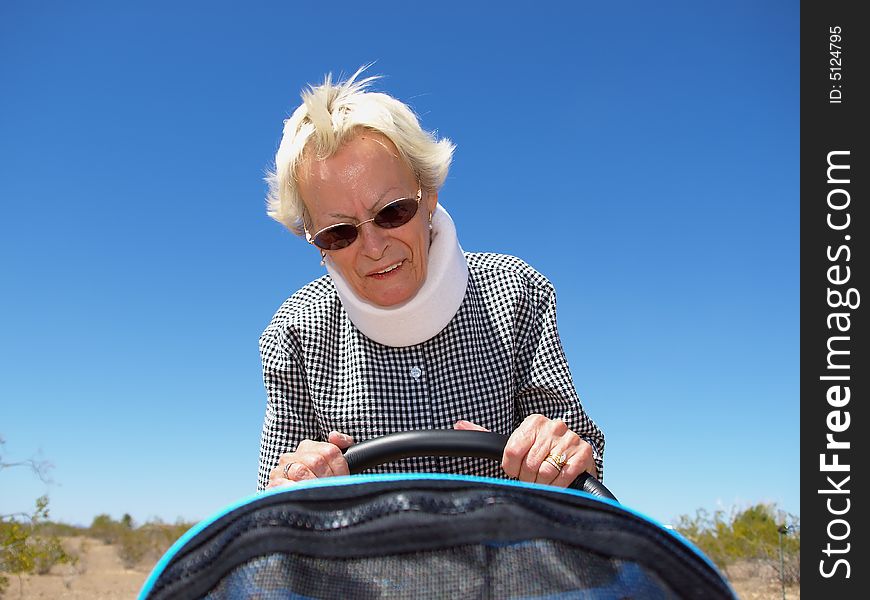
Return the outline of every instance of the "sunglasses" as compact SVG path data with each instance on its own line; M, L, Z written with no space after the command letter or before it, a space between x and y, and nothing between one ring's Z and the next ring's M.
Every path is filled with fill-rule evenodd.
M422 196L422 189L419 188L414 198L407 197L394 200L382 207L372 218L356 224L348 223L340 223L332 225L318 231L312 237L306 226L305 231L306 240L310 243L323 250L338 250L346 247L353 243L358 237L359 228L363 225L371 222L380 228L389 229L397 228L406 224L416 215Z

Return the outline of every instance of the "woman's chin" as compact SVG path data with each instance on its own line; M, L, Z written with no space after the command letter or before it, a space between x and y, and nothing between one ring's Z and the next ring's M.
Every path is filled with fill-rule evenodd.
M400 282L377 282L377 285L369 286L361 296L366 301L382 308L389 308L401 305L411 299L419 290L420 286L414 285L404 285Z

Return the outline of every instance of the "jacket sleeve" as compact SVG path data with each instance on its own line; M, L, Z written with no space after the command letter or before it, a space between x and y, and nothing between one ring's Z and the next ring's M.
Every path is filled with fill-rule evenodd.
M260 444L258 490L263 490L269 481L269 473L277 465L279 456L283 453L295 450L303 439L318 439L320 429L312 406L307 379L304 368L298 358L299 354L291 339L283 339L273 330L268 330L260 337L260 351L267 402Z
M517 392L516 401L519 420L536 413L552 419L563 419L570 429L592 446L594 458L598 471L599 479L603 479L604 434L586 413L576 391L557 328L555 291L550 282L545 284L534 286L530 294L530 304L526 320L527 325L517 341L516 357L517 371Z

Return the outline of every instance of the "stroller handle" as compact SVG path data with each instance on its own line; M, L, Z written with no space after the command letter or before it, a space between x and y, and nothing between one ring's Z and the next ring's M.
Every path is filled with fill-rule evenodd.
M398 459L422 456L445 456L487 458L500 461L508 439L507 435L492 432L461 430L416 430L391 434L361 442L350 447L343 452L351 474L356 474L365 469ZM597 479L587 472L583 472L568 487L617 502L616 497Z

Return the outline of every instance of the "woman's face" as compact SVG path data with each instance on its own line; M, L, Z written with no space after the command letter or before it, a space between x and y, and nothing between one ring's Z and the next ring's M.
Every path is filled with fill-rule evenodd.
M419 186L414 174L399 156L398 152L390 140L377 132L363 131L344 145L332 156L324 160L306 158L300 165L298 173L299 187L308 216L305 224L312 235L324 228L339 223L359 223L370 219L387 203L402 197L415 197ZM437 204L437 193L424 193L417 212L407 224L391 229L384 229L371 222L362 225L354 242L344 248L327 252L332 264L360 298L378 306L387 307L400 304L412 298L422 286L426 278L430 238L428 217Z

